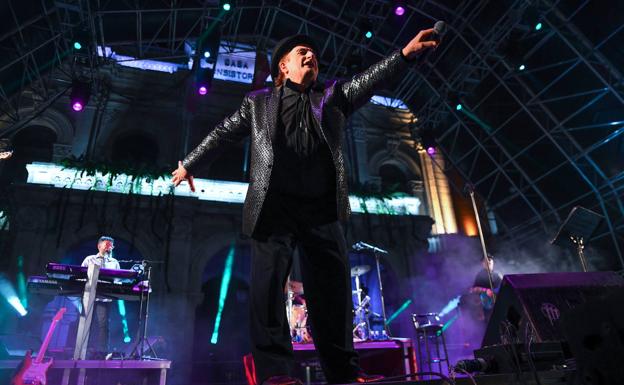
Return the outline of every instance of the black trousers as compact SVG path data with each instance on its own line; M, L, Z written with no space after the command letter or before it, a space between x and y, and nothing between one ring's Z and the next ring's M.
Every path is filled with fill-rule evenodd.
M112 302L108 302L96 301L94 307L94 314L90 336L91 334L90 340L94 342L90 344L94 351L107 353L109 351L108 347L109 337L109 315Z
M340 223L334 222L329 224L300 227L288 233L280 233L253 240L251 276L250 316L252 351L256 368L256 376L260 383L269 377L279 375L292 375L294 364L293 351L286 312L284 289L292 263L295 248L299 247L303 282L308 312L308 320L311 325L313 339L328 383L343 383L353 379L359 368L358 358L353 347L352 328L352 302L350 273L346 244Z

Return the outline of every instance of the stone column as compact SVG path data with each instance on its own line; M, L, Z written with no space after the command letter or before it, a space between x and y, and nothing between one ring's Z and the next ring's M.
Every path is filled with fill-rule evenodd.
M424 180L409 180L407 183L410 191L413 196L417 197L420 201L421 205L419 209L419 214L424 215L429 212L428 202L425 191Z
M443 171L444 167L444 159L442 155L438 153L430 155L424 150L419 150L425 188L427 199L428 215L435 220L432 233L435 234L450 234L457 233L457 223L453 206L449 183Z

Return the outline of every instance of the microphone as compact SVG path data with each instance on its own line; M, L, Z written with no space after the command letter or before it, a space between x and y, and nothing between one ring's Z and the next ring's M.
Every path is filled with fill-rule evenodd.
M361 241L359 241L352 246L353 249L357 251L366 250L371 250L375 252L386 254L388 254L388 252L387 251L371 245Z
M434 31L432 35L432 40L436 41L438 45L441 43L442 39L445 34L447 30L447 26L445 22L440 20L434 24L433 31L434 29ZM437 48L437 46L433 48Z
M434 28L434 32L438 37L440 40L445 33L446 33L447 27L445 22L441 20L438 20L434 25L433 30Z

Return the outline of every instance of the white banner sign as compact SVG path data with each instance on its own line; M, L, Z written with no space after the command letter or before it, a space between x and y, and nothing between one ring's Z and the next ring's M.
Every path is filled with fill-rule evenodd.
M214 73L214 78L217 79L251 84L253 80L255 65L255 51L235 49L228 47L221 46Z

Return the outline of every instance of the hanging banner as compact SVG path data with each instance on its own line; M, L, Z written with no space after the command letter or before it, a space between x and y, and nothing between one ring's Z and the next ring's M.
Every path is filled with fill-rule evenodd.
M256 53L252 48L247 46L222 44L220 48L214 73L214 78L222 80L251 84L254 76Z

